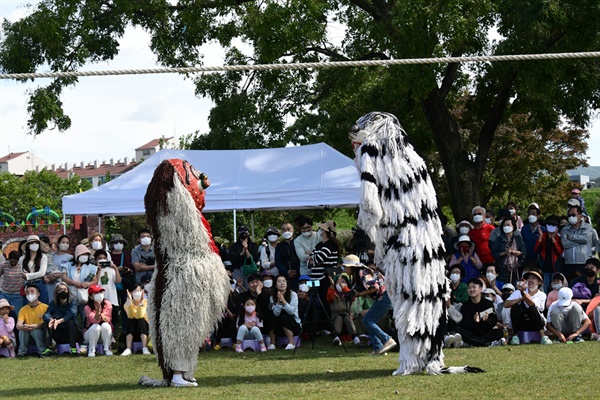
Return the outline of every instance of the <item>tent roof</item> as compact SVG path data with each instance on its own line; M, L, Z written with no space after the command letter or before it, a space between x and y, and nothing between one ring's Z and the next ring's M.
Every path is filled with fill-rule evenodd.
M63 212L68 215L132 215L145 213L143 198L156 166L165 159L178 158L187 160L199 171L208 174L211 185L207 190L205 212L219 212L235 210L254 210L293 209L333 207L351 207L357 204L359 199L360 181L353 161L326 144L321 143L307 146L245 150L180 150L164 149L154 154L132 170L101 186L81 193L63 197Z

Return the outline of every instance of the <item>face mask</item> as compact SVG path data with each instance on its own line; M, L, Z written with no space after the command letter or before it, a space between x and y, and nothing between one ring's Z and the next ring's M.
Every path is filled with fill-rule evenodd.
M557 230L557 226L551 225L547 225L547 232L550 233L555 233Z
M273 280L269 279L268 279L264 281L263 282L263 286L266 288L271 288L273 285Z
M284 232L283 231L282 236L285 240L289 240L293 235L293 233L291 232Z
M495 299L495 297L493 296L486 296L486 300L487 299L493 302Z
M596 274L593 270L589 269L586 269L585 272L586 277L595 277L596 275Z
M461 251L461 252L465 253L469 251L470 247L469 245L460 245L459 247Z
M552 284L552 289L556 290L560 290L563 286L562 284Z
M309 289L307 284L300 284L299 286L299 290L304 292L308 292Z
M310 238L311 237L313 232L311 231L307 232L303 232L302 235L307 238Z
M30 251L35 252L37 252L38 251L40 246L38 245L40 244L34 243L29 246Z
M93 299L97 302L102 302L104 299L104 294L102 293L96 293L98 294L94 294Z
M486 273L486 278L491 282L495 280L496 279L496 275L493 273Z
M323 232L322 229L319 228L317 232L317 235L320 236L321 236L322 232Z
M245 309L247 313L253 313L255 310L255 306L246 306Z
M578 218L576 216L572 216L568 218L568 222L572 225L576 225L578 222Z
M142 297L142 292L140 291L134 291L132 294L132 298L137 301L139 301Z
M242 240L247 239L249 235L248 232L242 232L239 234L239 238Z
M337 291L340 292L342 292L342 286L340 284L336 284L336 286L335 286Z
M36 301L38 297L38 295L36 294L28 294L26 297L28 301L29 302L31 303Z
M469 227L460 227L459 230L460 234L463 235L467 235L469 232Z
M88 262L89 258L87 255L83 255L85 256L80 256L78 259L78 261L82 264L84 264Z
M484 219L485 218L481 215L475 215L473 216L473 220L475 223L479 223L483 221Z
M69 244L67 243L62 243L60 244L59 245L59 250L65 252L69 249Z
M456 282L460 281L460 274L457 274L455 273L450 275L450 280L454 283L458 283Z
M151 244L152 240L150 237L145 237L141 239L140 238L140 242L142 246L149 246Z
M113 247L114 250L118 251L122 251L124 247L124 244L122 243L115 243Z
M514 215L516 212L516 210L514 209L510 209L508 210L510 214L510 215Z
M492 224L491 218L485 218L485 222L488 224Z
M537 216L533 215L529 215L528 219L530 223L534 223L538 220Z
M59 300L60 299L64 299L63 300L68 298L69 297L69 293L67 292L62 292L58 293L58 295Z
M512 226L504 226L503 229L504 233L508 234L509 233L513 232L513 230Z
M95 241L91 243L91 245L92 249L96 250L100 250L102 247L102 242Z
M269 242L275 242L278 238L278 236L276 235L268 235L267 238Z

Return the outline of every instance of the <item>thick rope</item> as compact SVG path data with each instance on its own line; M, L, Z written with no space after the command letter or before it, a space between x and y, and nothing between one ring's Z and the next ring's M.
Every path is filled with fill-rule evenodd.
M479 56L422 58L382 60L339 61L304 63L287 63L274 64L207 66L171 68L161 68L95 71L79 71L36 73L22 73L0 74L0 79L26 79L72 77L131 75L176 73L207 73L218 72L241 71L289 70L351 67L432 64L439 64L473 62L523 61L559 59L592 58L600 58L600 52L577 52L573 53L556 53L534 54Z

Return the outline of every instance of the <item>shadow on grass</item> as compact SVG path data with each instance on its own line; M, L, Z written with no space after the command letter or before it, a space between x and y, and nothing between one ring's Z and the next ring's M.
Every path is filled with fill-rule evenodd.
M249 384L260 386L293 382L298 383L307 383L323 381L333 381L338 382L355 380L359 377L363 379L377 378L390 376L391 371L389 368L371 369L356 371L333 372L329 373L323 372L292 374L280 374L229 376L212 376L196 378L200 388L215 388L229 386L236 386L245 381ZM0 398L15 397L29 397L61 394L70 395L79 395L84 396L92 393L96 396L102 393L121 392L135 390L161 390L161 388L150 388L138 386L137 381L130 383L114 383L108 384L104 382L94 385L73 385L57 386L50 388L37 387L33 388L15 388L0 390ZM155 378L161 375L157 369Z

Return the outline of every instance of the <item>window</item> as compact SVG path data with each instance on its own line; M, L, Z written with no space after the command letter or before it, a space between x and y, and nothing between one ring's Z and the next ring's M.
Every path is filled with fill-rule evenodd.
M149 149L144 149L142 154L145 156L149 156L151 154L151 150Z

